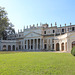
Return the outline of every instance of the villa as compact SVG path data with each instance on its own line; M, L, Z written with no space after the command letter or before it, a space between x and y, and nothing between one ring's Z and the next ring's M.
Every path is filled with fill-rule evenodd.
M9 35L7 38L7 40L0 40L0 48L1 52L2 50L11 51L22 50L26 51L25 50L33 51L46 50L50 50L48 51L52 50L59 51L63 51L70 52L73 46L75 46L75 25L71 25L71 22L70 25L66 25L65 23L65 26L61 26L60 24L60 27L57 27L57 25L55 21L55 26L51 26L53 25L51 24L50 28L48 24L40 24L40 25L39 27L37 23L37 26L33 25L32 27L31 24L29 28L27 25L26 29L24 26L24 29L20 31L18 29L18 33L17 34Z

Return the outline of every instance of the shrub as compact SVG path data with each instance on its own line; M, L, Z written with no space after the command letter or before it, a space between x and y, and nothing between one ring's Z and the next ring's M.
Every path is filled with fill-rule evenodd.
M75 46L74 46L71 51L71 53L74 57L75 55Z

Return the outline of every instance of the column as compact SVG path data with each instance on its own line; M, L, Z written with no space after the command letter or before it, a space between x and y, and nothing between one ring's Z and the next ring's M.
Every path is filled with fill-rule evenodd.
M21 42L21 51L22 49L22 40Z
M64 51L66 51L65 45L65 41L64 44Z
M43 49L43 39L41 39L41 49Z
M54 43L54 49L56 52L56 43Z
M43 50L44 48L44 38L43 40Z
M34 49L35 46L35 39L33 39L33 51L35 48Z
M8 52L8 45L6 45L6 49Z
M19 49L19 43L17 47L18 47L18 51Z
M67 51L69 51L69 41L67 41Z
M26 40L26 48L28 51L28 40Z
M38 49L38 38L37 40L37 51Z
M31 38L30 40L30 51L31 49Z
M3 45L1 43L1 50L3 50Z
M50 43L51 49L52 51L52 39L50 39Z
M60 48L59 46L60 50L61 52L61 42L59 43L60 45L59 44Z
M23 42L23 48L25 51L25 39Z
M41 49L41 38L40 40L40 51Z
M13 51L13 45L9 45L11 46L11 51Z
M16 50L16 44L15 46L15 52Z
M71 52L72 46L72 42L70 40L69 47L69 52Z
M49 43L49 39L47 39L47 49L48 51Z

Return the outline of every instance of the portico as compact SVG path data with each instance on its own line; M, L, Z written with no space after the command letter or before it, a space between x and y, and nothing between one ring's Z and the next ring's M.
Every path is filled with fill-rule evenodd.
M30 39L24 39L24 43L25 41L24 45L24 47L25 45L24 50L41 50L43 45L42 44L43 39L41 38L39 38L35 39L37 38L34 38Z

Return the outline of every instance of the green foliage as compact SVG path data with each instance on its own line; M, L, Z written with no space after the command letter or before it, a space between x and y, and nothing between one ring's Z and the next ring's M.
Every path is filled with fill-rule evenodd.
M0 8L0 37L2 37L3 36L4 37L5 36L6 36L5 34L4 36L2 34L4 34L2 33L6 34L4 33L6 29L8 31L7 34L11 33L11 34L15 32L16 31L12 28L13 26L13 24L9 22L9 20L7 16L7 11L6 13L5 8L1 7Z
M43 52L19 52L3 51L4 52L0 52L0 75L75 75L75 65L74 67L75 63L75 57L74 57L69 53L59 53Z
M74 57L75 55L75 46L74 46L71 51L71 53Z
M3 31L7 28L6 27L10 26L9 25L9 21L7 16L7 12L4 10L5 8L0 7L0 35L2 32Z

